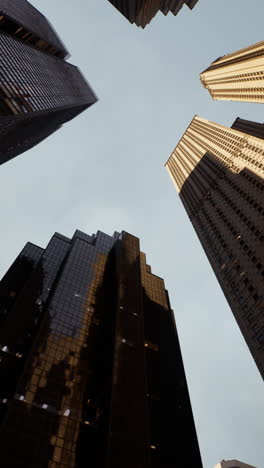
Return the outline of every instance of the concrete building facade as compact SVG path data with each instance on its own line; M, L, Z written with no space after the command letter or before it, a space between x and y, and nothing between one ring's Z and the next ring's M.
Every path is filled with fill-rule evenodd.
M264 41L258 43L221 57L216 60L204 71L200 75L200 79L203 85L209 92L214 100L244 101L249 102L264 103Z
M264 379L264 298L263 294L264 274L264 235L263 231L264 221L264 140L195 116L167 162L166 167L211 264L261 374Z

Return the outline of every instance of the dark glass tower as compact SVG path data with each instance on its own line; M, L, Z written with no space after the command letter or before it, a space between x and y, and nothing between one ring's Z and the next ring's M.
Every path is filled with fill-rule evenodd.
M235 121L231 127L233 129L254 136L258 138L264 139L264 124L243 119L242 119L238 117Z
M64 61L69 55L67 50L45 17L25 0L0 0L0 153L0 164L5 162L31 148L57 130L64 123L70 120L97 101L97 99L81 72L74 66Z
M77 230L71 240L56 233L45 250L28 243L0 283L0 409L0 465L4 467L35 467L151 468L202 467L183 364L173 315L163 280L152 273L136 237L126 233L116 233L111 237L99 232L91 237Z
M195 6L198 0L108 0L132 23L136 23L137 26L144 28L153 18L160 10L165 16L170 12L176 16L184 4L188 6L191 10Z

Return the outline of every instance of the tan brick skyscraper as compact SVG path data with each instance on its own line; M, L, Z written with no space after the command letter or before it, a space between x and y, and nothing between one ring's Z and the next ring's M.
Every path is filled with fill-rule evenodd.
M201 81L204 87L207 88L213 99L219 100L242 101L264 103L264 41L258 43L242 49L238 51L219 58L213 62L205 71L200 74Z
M262 376L264 379L264 301L263 296L264 274L264 185L263 181L264 171L264 141L258 138L195 116L167 162L166 167L172 179L227 299Z

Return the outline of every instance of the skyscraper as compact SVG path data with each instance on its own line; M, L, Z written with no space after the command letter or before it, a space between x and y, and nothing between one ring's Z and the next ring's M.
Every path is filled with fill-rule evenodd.
M264 139L264 124L243 119L242 119L238 117L232 125L231 128L232 128L241 132L244 133L254 136L261 139Z
M250 465L246 464L237 460L228 460L230 461L223 460L223 461L216 465L215 468L257 468Z
M244 101L260 103L264 103L264 41L258 43L221 57L214 61L205 71L200 74L200 78L203 85L209 92L214 100Z
M22 464L28 468L44 467L143 468L173 468L181 461L183 466L202 466L175 323L163 280L152 273L136 237L124 232L108 236L100 232L91 237L77 230L72 239L55 233L45 250L28 242L0 283L0 466L16 468Z
M62 125L96 102L96 97L78 68L64 61L69 55L67 50L46 18L26 0L0 0L0 65L1 69L0 84L0 164L5 162L29 149L57 130Z
M264 271L264 185L263 181L264 169L264 141L255 137L195 116L167 162L166 167L176 187L180 197L205 251L262 376L264 379L264 300L263 293Z
M117 0L109 0L130 22L135 24L143 28L148 24L160 10L165 16L170 12L176 16L184 4L188 6L191 10L195 6L198 0L123 0L125 1Z

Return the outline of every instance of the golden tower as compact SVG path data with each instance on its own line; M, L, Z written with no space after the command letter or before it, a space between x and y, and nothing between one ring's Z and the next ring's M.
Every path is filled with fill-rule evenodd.
M264 235L263 231L264 221L264 140L195 116L167 162L166 167L205 251L262 376L264 379L264 298L263 294L264 272Z
M218 100L240 101L264 103L264 41L258 43L242 49L238 51L219 58L213 62L205 71L200 74L200 79L204 87L207 88L213 99Z

